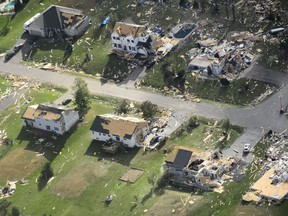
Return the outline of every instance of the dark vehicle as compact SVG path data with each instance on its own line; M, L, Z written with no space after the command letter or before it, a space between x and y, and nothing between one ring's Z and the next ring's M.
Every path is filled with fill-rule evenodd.
M4 58L6 63L8 61L20 50L21 50L21 49L23 46L23 44L19 44L19 45L14 46L12 50L7 52Z
M67 105L73 100L71 99L67 99L61 102L63 103L60 104L64 105Z
M8 51L5 56L4 58L6 63L8 61L17 53L13 50L9 51Z
M14 46L13 51L16 53L21 50L21 49L23 46L23 44L19 44L19 45Z
M146 68L148 69L152 68L155 64L155 60L151 59L149 60L145 63Z

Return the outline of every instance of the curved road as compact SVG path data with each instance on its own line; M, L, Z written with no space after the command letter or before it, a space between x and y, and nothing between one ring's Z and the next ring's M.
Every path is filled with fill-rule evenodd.
M288 128L288 119L283 115L279 115L280 105L280 101L279 97L282 96L282 100L285 107L288 101L288 85L284 86L276 93L263 102L254 107L236 108L226 108L220 107L214 104L200 103L196 103L189 101L184 101L167 96L155 93L139 90L132 87L128 87L124 85L120 86L109 82L104 84L94 78L85 76L81 76L87 83L91 93L99 94L132 100L134 101L141 102L148 100L162 107L172 108L176 111L180 111L190 115L193 114L203 116L210 118L221 119L227 118L234 124L239 125L251 130L259 130L266 131L271 129L277 132L282 132ZM24 65L14 62L10 62L4 63L0 60L0 69L1 73L6 73L29 77L38 81L52 84L70 89L77 74L64 73L60 73L49 71L45 71L35 68L30 68ZM283 74L283 77L288 75Z

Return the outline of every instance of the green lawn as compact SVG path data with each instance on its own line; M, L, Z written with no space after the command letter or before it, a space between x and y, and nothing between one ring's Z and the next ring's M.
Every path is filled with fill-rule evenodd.
M267 86L263 83L258 81L242 78L234 81L227 87L222 86L219 80L209 80L201 78L194 77L190 74L187 74L187 79L189 82L189 87L187 87L187 91L201 98L206 99L213 101L227 103L237 105L246 105L250 104L253 100L257 98L266 90Z
M59 97L63 93L67 90L62 89L54 88L56 87L46 85L42 85L39 90L30 90L18 103L18 105L14 105L4 111L0 112L0 126L1 130L7 132L7 137L11 139L17 141L14 141L14 149L19 143L17 138L21 130L22 126L20 119L23 113L28 105L37 104L43 102L47 102L52 101ZM8 152L11 148L11 146L1 145L0 148L0 158ZM6 80L0 77L1 83L1 88L7 87L8 84ZM28 142L24 142L24 146L28 144ZM2 84L3 81L6 85Z
M230 125L226 133L228 138L221 141L219 141L225 131L223 124L224 121L219 121L211 120L203 118L191 117L196 121L199 126L190 128L187 124L182 125L176 132L172 134L171 139L168 140L167 145L178 145L182 146L193 147L200 150L214 150L219 147L221 149L226 148L232 144L241 134L244 129L238 126Z
M4 93L9 86L9 84L5 78L6 77L0 76L0 95Z
M55 148L48 147L40 148L34 145L36 139L39 138L29 136L26 131L21 131L20 114L11 114L6 121L12 121L11 125L7 126L6 130L10 138L15 139L17 144L9 151L13 153L17 149L23 148L31 152L45 152L45 160L50 161L54 174L55 179L50 183L44 187L35 181L40 175L43 164L30 175L24 177L30 180L29 184L24 186L18 185L15 194L6 200L11 202L9 211L13 208L20 211L24 215L97 215L142 215L145 209L149 209L158 199L159 195L159 191L155 189L157 185L157 181L162 175L162 165L165 159L165 155L160 151L155 151L144 153L142 149L135 149L122 152L117 155L111 155L103 153L100 148L100 143L91 141L91 135L89 129L96 115L109 112L113 112L113 106L115 106L115 102L95 96L90 109L85 118L74 130L64 136L55 140L47 139L55 145ZM215 122L201 119L199 121L200 125L191 132L196 135L188 138L193 141L189 143L186 139L187 134L181 134L181 137L177 141L173 135L173 139L167 143L168 147L170 143L195 147L195 143L200 144L207 135L204 131L215 130L214 136L218 136L221 132L220 126L211 129ZM133 184L120 181L119 179L130 167L135 167L143 170L144 174ZM38 100L35 97L36 92L29 93L34 99L29 105L40 101L40 98L54 99L50 92L44 91L40 92ZM113 200L109 206L105 206L103 202L108 195L113 194ZM239 135L239 131L231 132L231 138L227 142L232 143L235 138ZM212 148L211 142L215 140L209 140L208 145ZM204 146L197 145L196 147L203 149ZM12 110L7 110L5 116ZM6 179L0 181L3 185ZM59 96L60 92L55 92ZM4 162L6 157L3 157Z

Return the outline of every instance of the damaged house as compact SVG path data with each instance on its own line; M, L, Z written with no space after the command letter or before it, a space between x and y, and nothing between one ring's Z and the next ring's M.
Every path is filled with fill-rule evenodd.
M110 114L106 114L104 115L98 115L95 119L90 129L92 133L93 140L103 141L105 142L111 140L123 143L124 146L132 148L136 146L141 148L143 145L144 138L147 134L149 129L148 126L148 122L142 119L131 117L126 117L118 116Z
M188 69L194 72L200 73L205 76L216 75L214 76L220 77L224 76L226 78L230 77L234 78L239 75L239 73L250 66L255 56L251 52L251 47L247 43L235 36L235 40L238 39L240 42L230 39L229 41L225 41L217 46L217 42L215 39L197 40L199 48L193 48L189 53L191 60L188 65Z
M90 20L87 16L83 15L81 11L76 9L54 5L49 6L44 12L38 13L30 19L24 23L24 31L28 32L30 35L44 37L53 37L60 33L70 37L78 36L82 34L86 31L90 24Z
M210 191L214 188L220 187L223 182L222 177L224 173L230 171L233 163L232 160L223 158L220 152L215 151L210 157L203 157L193 151L194 150L186 147L177 146L167 157L163 166L164 170L169 176L169 180L178 185L186 187L197 188Z
M44 103L42 104L32 105L27 108L22 116L22 124L26 127L35 128L51 132L61 135L68 131L79 121L79 117L78 112L72 109L61 105L62 106L52 103Z
M152 44L152 38L148 32L147 31L146 27L142 25L131 24L129 23L117 22L114 27L113 32L111 36L112 42L112 50L116 51L120 51L130 53L135 55L138 54L143 55L147 57Z

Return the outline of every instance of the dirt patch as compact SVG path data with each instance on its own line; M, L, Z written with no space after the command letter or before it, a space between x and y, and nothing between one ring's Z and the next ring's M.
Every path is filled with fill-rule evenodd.
M128 170L120 179L121 180L127 182L133 183L137 181L139 177L140 178L141 177L144 172L144 171L137 169L132 168Z
M51 189L54 194L69 198L74 198L79 196L87 187L91 182L95 181L96 178L102 177L106 175L110 166L109 164L99 163L88 161L87 162L83 162L79 164L75 167L70 170L68 174L65 175L65 176L58 180L56 184L52 186L52 189Z
M160 196L156 203L149 209L146 215L152 215L154 214L158 216L175 215L186 215L190 208L193 208L201 203L202 196L198 195L192 195L189 193L177 191L166 190L164 194Z
M37 153L22 148L18 148L10 152L1 160L0 161L0 179L6 181L7 179L12 180L19 180L29 175L46 162L46 160L44 156L41 155L36 157Z

